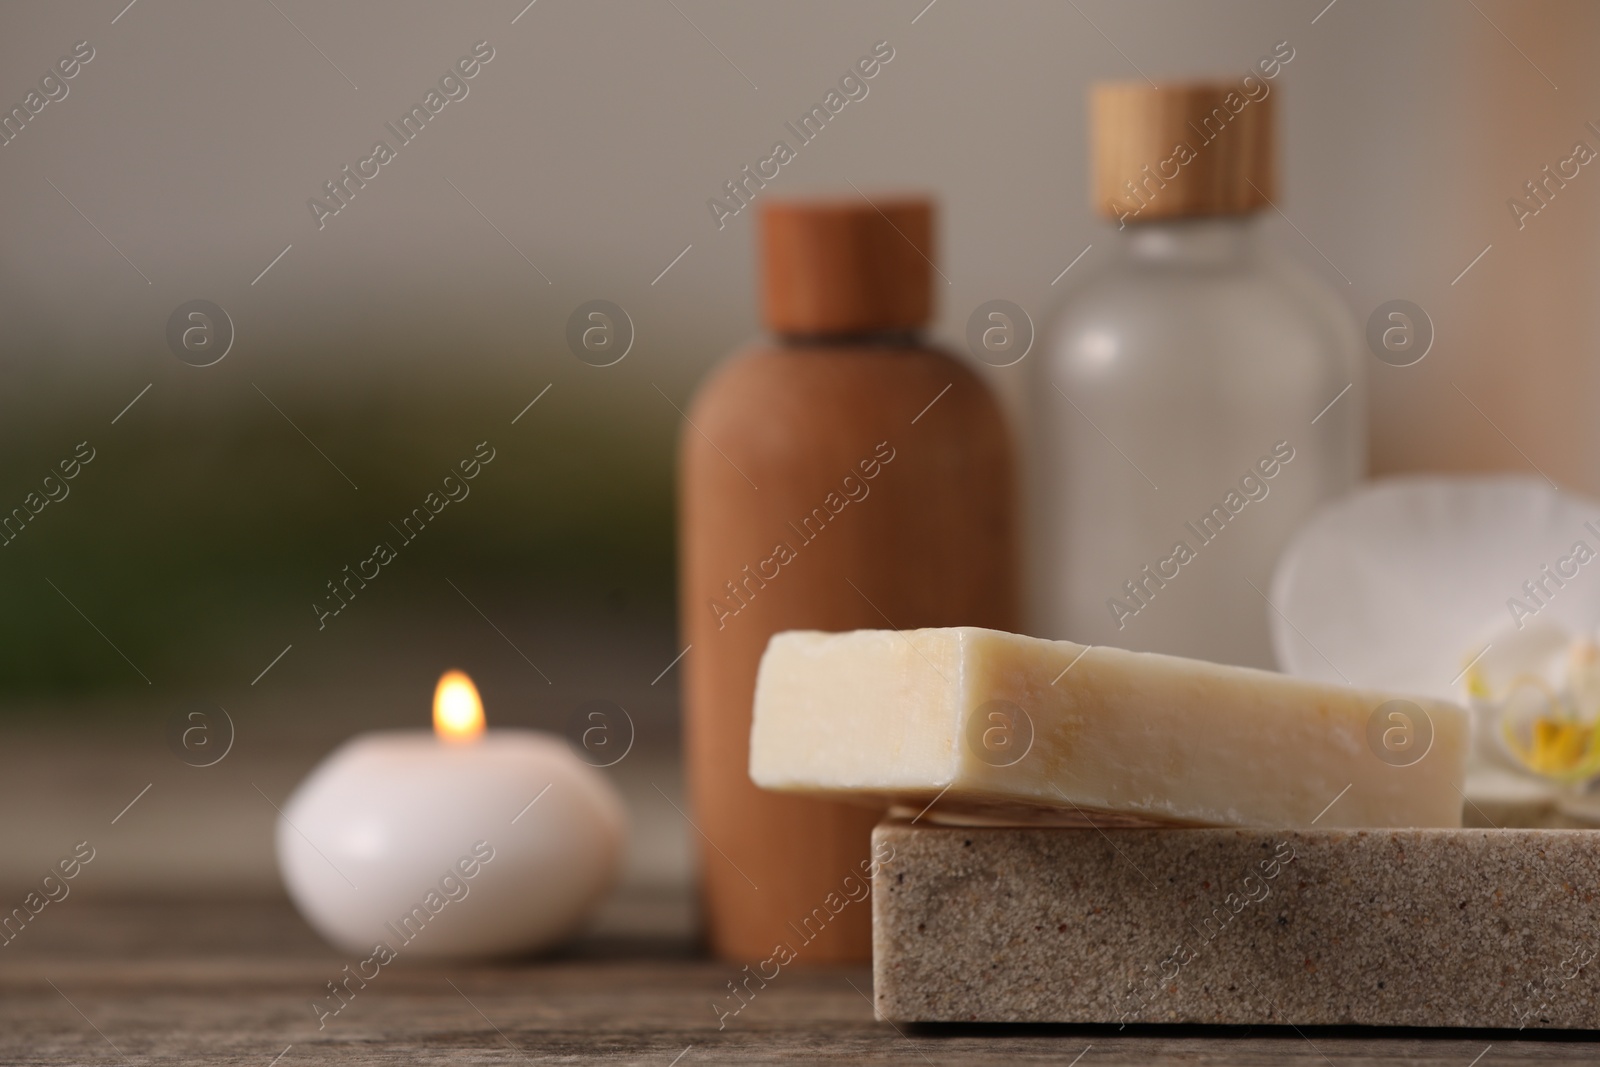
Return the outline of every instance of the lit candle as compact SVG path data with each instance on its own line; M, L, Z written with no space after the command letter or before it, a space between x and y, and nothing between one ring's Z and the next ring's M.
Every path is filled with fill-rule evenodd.
M600 773L577 758L559 736L520 729L486 730L482 703L470 678L457 670L440 678L434 698L434 731L384 731L353 737L320 764L285 803L277 827L277 855L288 892L304 917L319 933L342 950L384 960L397 956L465 957L525 953L555 944L581 924L616 881L626 833L625 809L614 787Z

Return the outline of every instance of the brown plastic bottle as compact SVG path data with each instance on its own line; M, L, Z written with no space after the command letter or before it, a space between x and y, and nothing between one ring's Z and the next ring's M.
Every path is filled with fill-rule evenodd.
M688 788L700 851L704 913L712 952L729 960L757 964L785 945L802 964L869 960L871 909L862 877L879 811L758 790L747 776L751 714L757 666L771 634L790 629L847 630L972 625L1015 630L1019 624L1012 444L999 407L985 385L960 361L917 340L932 313L933 207L925 198L769 202L761 213L764 315L770 334L715 371L692 403L680 440L680 611L688 652L683 671Z

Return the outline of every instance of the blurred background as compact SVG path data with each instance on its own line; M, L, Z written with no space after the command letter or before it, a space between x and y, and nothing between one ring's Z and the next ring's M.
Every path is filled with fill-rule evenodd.
M688 0L313 4L306 0L102 0L70 5L8 5L0 15L0 108L24 107L0 153L6 227L0 259L0 510L35 507L46 475L85 441L95 457L0 552L0 884L28 882L92 828L106 855L81 892L279 892L271 851L273 807L329 748L361 728L426 726L434 681L446 667L467 669L482 687L490 723L563 729L584 700L612 700L629 712L638 746L612 769L636 820L626 899L607 920L624 924L648 902L685 916L690 827L660 797L678 795L672 455L689 394L711 365L756 333L751 212L718 222L706 204L882 40L894 59L762 195L918 186L941 197L939 336L958 348L971 309L1001 297L1046 320L1070 263L1087 271L1115 239L1087 205L1085 87L1095 79L1240 75L1284 41L1294 53L1279 79L1284 195L1260 223L1275 242L1341 290L1357 323L1391 298L1420 303L1437 330L1429 359L1405 369L1370 361L1372 471L1538 469L1567 488L1600 492L1594 409L1600 179L1586 167L1521 224L1507 202L1600 131L1600 77L1589 58L1600 10L1576 0L1528 6L1500 0L1064 3L897 0L777 5ZM466 87L332 216L308 206L357 162L479 41L493 54ZM361 560L482 441L495 459L335 617L327 585ZM622 362L599 368L576 359L565 338L569 315L594 298L625 308L636 337ZM237 737L225 761L195 769L167 750L167 724L191 707L224 709ZM216 304L220 362L180 359L167 337L174 312L195 299ZM92 56L35 115L25 98L73 48ZM980 369L1021 417L1022 367Z

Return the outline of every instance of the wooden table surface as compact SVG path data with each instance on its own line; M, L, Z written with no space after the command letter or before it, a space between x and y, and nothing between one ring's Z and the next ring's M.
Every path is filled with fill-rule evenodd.
M720 1030L712 1005L738 969L697 957L681 938L588 939L558 958L487 966L390 965L320 1030L309 1003L348 960L322 945L282 900L100 901L72 897L51 906L0 952L0 1064L236 1064L289 1067L311 1064L606 1063L690 1067L704 1063L895 1063L944 1065L1001 1063L1110 1064L1433 1064L1488 1067L1509 1061L1594 1062L1600 1050L1576 1036L1452 1032L1439 1034L1331 1030L1167 1028L899 1028L874 1020L867 969L786 970Z

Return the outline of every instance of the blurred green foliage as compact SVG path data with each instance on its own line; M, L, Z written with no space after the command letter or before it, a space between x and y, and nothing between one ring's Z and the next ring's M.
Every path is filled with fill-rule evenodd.
M497 450L461 502L450 504L369 588L367 610L397 615L426 607L407 590L426 589L453 596L443 578L525 601L530 612L620 599L666 605L673 594L672 456L678 416L660 397L580 366L564 353L522 368L462 368L459 361L397 360L368 384L320 381L316 372L289 375L242 354L209 369L154 363L158 374L131 370L88 391L73 384L71 370L35 378L26 414L0 426L0 509L19 504L79 441L89 440L97 455L70 484L70 495L46 507L0 555L0 706L43 695L147 690L141 673L163 688L189 689L246 683L283 644L318 632L312 600L328 596L325 582L369 555L378 540L402 545L392 527L485 439ZM155 385L115 426L109 418L153 376ZM510 419L554 377L555 385L515 426ZM298 431L262 397L263 392L296 422Z

